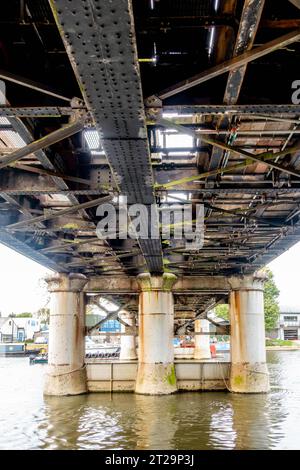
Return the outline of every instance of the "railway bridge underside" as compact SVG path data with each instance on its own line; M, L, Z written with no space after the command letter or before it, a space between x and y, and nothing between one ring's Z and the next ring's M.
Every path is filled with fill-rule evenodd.
M174 363L173 335L189 333L195 336L195 361L210 361L207 350L209 312L219 303L230 302L230 327L217 326L219 334L231 333L231 356L227 387L234 392L266 392L269 388L265 346L263 286L265 279L264 266L300 240L300 80L299 73L300 5L298 1L274 2L267 0L115 0L111 2L96 0L11 0L0 12L0 242L52 270L53 274L47 280L51 298L51 310L48 372L45 387L45 394L62 395L83 393L89 390L85 354L85 313L87 303L97 304L102 298L113 300L119 307L116 312L107 312L107 318L118 318L122 325L122 348L120 361L135 364L134 389L138 394L171 394L179 388ZM97 230L103 203L114 207L117 232L102 238ZM197 230L201 212L201 233L194 243L176 236L178 227ZM147 223L135 224L132 208L137 204L142 206ZM175 222L175 213L187 208L192 220ZM136 226L132 237L123 236L126 224ZM164 214L172 212L167 224Z

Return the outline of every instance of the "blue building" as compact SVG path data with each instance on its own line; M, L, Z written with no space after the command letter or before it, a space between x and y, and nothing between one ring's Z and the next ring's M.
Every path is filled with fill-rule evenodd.
M117 320L111 319L113 320L108 320L101 325L100 327L100 331L105 332L112 332L116 333L121 332L121 325L119 321Z

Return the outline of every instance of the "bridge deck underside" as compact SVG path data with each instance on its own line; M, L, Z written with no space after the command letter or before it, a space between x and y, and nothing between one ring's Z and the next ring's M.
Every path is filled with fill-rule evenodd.
M26 10L14 9L18 1L2 8L1 39L5 52L1 71L27 78L22 86L10 77L6 81L6 101L0 109L0 154L2 159L19 148L60 128L71 119L87 119L85 130L0 169L0 241L51 269L61 272L80 272L90 276L133 276L144 271L159 273L165 270L181 276L211 276L253 272L273 259L300 240L300 105L292 102L293 82L297 77L299 58L299 10L290 2L228 1L215 12L210 2L154 2L154 10L148 1L117 1L113 2L56 0L39 2L25 1ZM164 205L203 204L205 212L204 246L198 251L190 251L183 240L118 239L98 240L95 231L98 220L95 207L83 208L79 206L110 193L128 197L129 204L139 203L156 206L154 223L158 225ZM276 44L254 60L249 60L241 73L219 73L213 78L209 77L212 68L274 40ZM175 84L201 73L207 76L203 81L180 92ZM207 309L217 299L213 294L195 304L191 298L188 304L198 311ZM55 97L28 82L38 82L59 92ZM287 46L277 38L294 32L295 39ZM167 97L162 90L172 87L173 95ZM62 216L59 211L73 206L73 210ZM170 126L162 125L161 117L170 120ZM250 15L250 7L256 9L256 15ZM45 216L43 221L34 221L40 215ZM184 302L175 308L184 311ZM13 224L26 222L19 227Z

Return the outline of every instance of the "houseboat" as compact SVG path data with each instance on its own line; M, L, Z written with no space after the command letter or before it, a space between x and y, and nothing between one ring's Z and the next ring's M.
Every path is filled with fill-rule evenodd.
M25 355L25 344L23 343L0 343L0 356L3 357L20 357Z

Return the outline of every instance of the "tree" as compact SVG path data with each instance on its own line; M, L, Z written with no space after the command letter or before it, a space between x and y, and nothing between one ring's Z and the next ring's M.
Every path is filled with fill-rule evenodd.
M227 304L220 304L215 307L216 314L217 316L226 320L229 320L229 305Z
M41 307L36 313L36 314L42 324L43 323L49 324L50 316L50 309L45 307Z
M41 307L37 310L36 315L40 322L48 325L50 320L50 308L48 307L50 300L50 294L47 287L47 284L44 278L40 278L38 282L38 292L41 299L41 303L42 307Z
M16 314L15 317L18 318L30 318L32 317L32 313L28 312L22 312L24 313Z
M274 276L272 272L269 268L264 268L263 272L265 272L267 276L267 280L264 284L264 303L265 325L265 330L271 329L276 327L279 317L280 312L278 299L280 291L276 285L274 280ZM229 318L229 308L228 304L221 304L216 307L215 311L218 317L228 320Z
M276 328L280 313L278 297L280 292L274 281L274 276L272 272L269 268L265 268L264 271L267 275L267 280L264 286L264 300L265 322L265 327L268 331L268 329Z

